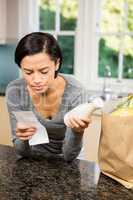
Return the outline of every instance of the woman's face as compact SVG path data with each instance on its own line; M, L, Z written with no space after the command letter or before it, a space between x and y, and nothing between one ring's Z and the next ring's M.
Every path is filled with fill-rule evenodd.
M21 67L23 74L24 79L26 80L27 84L33 91L34 92L39 94L42 93L43 93L48 90L47 89L51 87L54 80L55 72L58 69L59 63L55 64L56 63L52 60L51 60L49 55L43 52L44 53L39 53L34 55L26 56L22 59L21 63Z

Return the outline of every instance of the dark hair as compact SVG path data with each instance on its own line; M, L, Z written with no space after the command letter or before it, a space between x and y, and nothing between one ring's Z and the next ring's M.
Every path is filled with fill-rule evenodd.
M59 68L55 73L55 78L57 75L59 70L60 70L62 62L62 53L59 45L57 41L52 35L48 33L38 32L34 32L24 36L19 42L16 48L15 53L15 62L20 68L21 66L21 62L24 57L29 55L33 55L39 53L44 52L48 54L50 56L51 60L55 61L55 64L59 58Z

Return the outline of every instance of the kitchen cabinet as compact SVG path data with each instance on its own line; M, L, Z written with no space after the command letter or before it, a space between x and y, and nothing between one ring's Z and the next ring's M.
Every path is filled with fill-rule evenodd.
M4 44L6 40L6 0L0 0L0 44Z
M7 19L6 24L7 28L6 29L6 43L11 44L13 44L17 42L19 31L19 1L17 0L5 0L7 1L7 5L6 6L7 10L6 19Z
M97 162L98 160L98 149L100 136L101 126L101 116L100 114L96 114L92 116L92 121L88 128L85 130L83 144L83 155L85 160L93 161Z
M16 41L18 30L18 0L0 0L0 44L14 43Z
M6 100L5 97L1 96L0 97L0 110L1 108L0 113L1 113L0 116L0 123L1 121L0 131L1 135L0 133L0 144L10 145L11 146L13 145L11 139L11 134L10 123L9 116L6 104Z
M34 0L25 0L21 1L17 0L0 0L0 44L13 44L17 42L21 37L30 32L37 31L39 30L39 22L38 1Z

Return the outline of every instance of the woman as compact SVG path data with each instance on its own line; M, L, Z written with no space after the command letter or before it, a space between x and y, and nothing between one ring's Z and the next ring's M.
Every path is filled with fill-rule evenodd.
M19 42L16 48L15 55L15 61L22 71L23 78L12 81L8 86L6 92L7 104L10 117L12 131L13 141L16 151L19 156L26 157L43 155L44 157L61 156L67 161L71 161L77 157L81 149L84 130L90 124L90 119L86 118L81 119L71 116L69 120L69 124L71 128L67 128L64 123L64 115L73 108L86 100L86 92L79 82L77 81L69 75L58 74L61 67L62 61L62 54L59 46L55 38L51 35L47 33L35 32L23 37ZM36 130L34 126L30 127L16 121L13 111L33 111L39 121L47 130L50 143L32 146L29 146L28 140L35 134Z

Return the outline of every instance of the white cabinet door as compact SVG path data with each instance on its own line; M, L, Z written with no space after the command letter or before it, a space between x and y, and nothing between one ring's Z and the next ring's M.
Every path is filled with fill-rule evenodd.
M84 136L84 141L83 139L84 143L83 145L84 149L84 159L86 160L93 161L97 162L98 160L98 149L100 136L101 126L101 116L95 115L96 116L92 116L92 122L89 126L85 131Z
M0 44L9 43L14 43L24 35L33 31L38 31L39 29L39 12L38 1L36 0L12 0L0 0Z
M18 4L19 0L0 0L0 44L3 44L12 42L16 41L17 36L18 32Z
M12 43L16 43L17 39L18 39L19 29L19 2L22 0L6 0L7 2L7 16L6 14L7 20L7 27L6 32L7 38L6 36L6 41L8 44Z
M0 0L0 44L4 44L6 40L6 0Z

